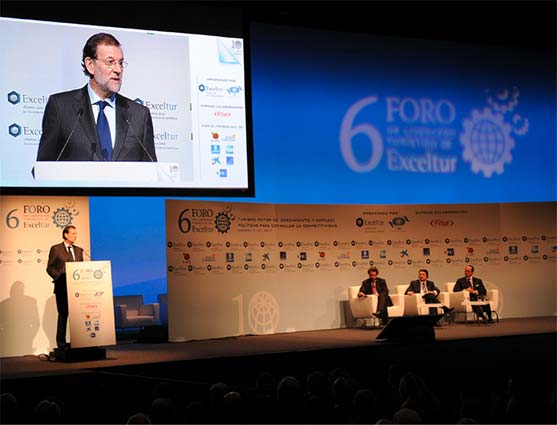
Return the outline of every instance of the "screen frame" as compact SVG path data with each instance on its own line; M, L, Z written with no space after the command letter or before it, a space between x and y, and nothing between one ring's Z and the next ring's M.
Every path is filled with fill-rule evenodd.
M3 6L1 17L25 20L42 21L55 24L93 25L101 28L112 27L145 31L155 31L242 38L244 46L243 54L244 66L245 120L246 145L247 187L166 187L162 186L154 187L124 186L110 187L98 185L90 186L48 186L34 187L26 185L22 186L1 186L0 190L4 195L71 196L124 196L229 197L255 197L251 72L249 26L245 23L243 15L237 9L222 7L215 16L214 8L201 5L181 4L177 3L172 6L178 10L170 14L166 8L156 8L149 2L134 4L134 15L130 16L130 2L106 2L107 6L114 10L112 14L101 13L104 8L90 2L83 2L79 4L64 2L18 2L8 1ZM129 16L131 19L121 20L120 16Z

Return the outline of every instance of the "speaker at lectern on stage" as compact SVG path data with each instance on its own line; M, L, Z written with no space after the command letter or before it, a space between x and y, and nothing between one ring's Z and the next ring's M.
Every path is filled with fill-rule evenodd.
M70 335L70 348L55 349L54 354L56 360L70 362L74 361L97 360L106 358L106 351L102 346L116 345L112 289L111 266L110 261L77 261L66 263L66 271L69 314L68 320Z

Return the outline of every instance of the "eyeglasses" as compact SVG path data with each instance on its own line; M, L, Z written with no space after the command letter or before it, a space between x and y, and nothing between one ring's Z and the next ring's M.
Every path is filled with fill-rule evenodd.
M128 63L123 60L124 59L117 61L113 59L102 60L104 59L93 58L93 60L95 60L99 61L103 63L109 68L111 69L115 67L117 63L122 69L123 69L127 67Z

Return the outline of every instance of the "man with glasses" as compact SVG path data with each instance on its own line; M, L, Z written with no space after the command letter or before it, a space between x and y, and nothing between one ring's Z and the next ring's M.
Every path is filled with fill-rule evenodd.
M82 65L84 74L89 77L89 82L83 88L51 95L45 108L42 125L42 132L36 161L157 161L156 156L152 121L149 109L119 94L126 64L120 43L112 34L98 33L90 37L83 48Z
M436 286L434 282L428 279L429 273L427 269L420 269L418 275L418 280L412 280L405 292L405 295L409 295L420 294L426 304L440 304L438 297L441 291ZM447 318L454 309L443 305L442 310ZM437 315L437 307L430 308L429 310L431 315Z

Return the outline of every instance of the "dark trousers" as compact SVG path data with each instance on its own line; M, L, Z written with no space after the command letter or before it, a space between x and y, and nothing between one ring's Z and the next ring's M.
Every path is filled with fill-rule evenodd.
M377 312L381 314L383 318L387 318L388 316L388 312L387 307L392 306L393 304L391 299L386 293L382 292L383 293L378 294L378 299Z
M432 294L427 294L422 296L422 299L423 297L425 303L428 304L436 303L440 303L439 299L434 295Z
M58 285L55 293L56 303L58 314L57 324L56 341L58 348L63 348L66 344L66 333L67 323L69 311L68 306L67 291L65 281L63 285Z
M473 311L479 319L481 318L485 318L485 315L487 315L488 320L492 320L492 314L490 304L488 303L489 304L478 306L472 306ZM478 301L478 297L479 298L476 294L471 294L470 296L470 300L473 301ZM483 299L485 300L485 296L483 297L479 297Z
M476 306L472 306L472 308L474 312L478 318L485 318L485 315L487 315L488 320L492 320L492 314L490 304L485 304L487 305Z
M438 298L435 295L431 294L427 294L422 296L423 299L426 304L439 304L440 302ZM434 315L438 314L436 306L432 308L429 308L429 311L430 315ZM449 308L445 306L442 306L442 307L444 314L448 314L449 312Z

